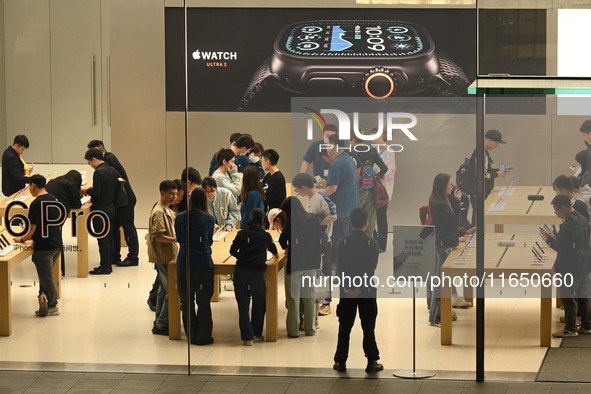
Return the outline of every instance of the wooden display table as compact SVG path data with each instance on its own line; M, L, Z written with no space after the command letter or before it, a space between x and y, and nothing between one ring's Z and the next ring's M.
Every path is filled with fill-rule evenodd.
M286 257L280 247L277 245L280 256L279 259L274 259L267 261L266 280L266 293L265 340L271 342L277 341L278 335L278 275L280 270L284 268L286 261ZM230 255L230 249L232 242L238 231L231 231L222 240L214 242L212 246L212 257L214 264L214 294L212 299L215 303L219 298L219 275L230 275L234 273L236 263L236 259ZM168 263L168 287L169 329L169 339L173 340L177 340L181 338L181 319L180 302L177 285L176 259ZM277 234L275 231L269 231L275 240Z
M11 269L20 263L28 257L32 255L32 243L16 244L22 247L14 250L5 256L0 257L0 336L10 336L12 332L11 299ZM61 274L60 270L61 264L61 258L58 254L58 259L54 265L53 270L53 276L56 287L58 298L61 298ZM4 228L0 232L13 243L12 238Z
M89 273L88 241L89 235L86 225L86 221L90 212L91 206L91 202L85 202L80 209L72 209L69 217L72 218L72 211L76 216L77 242L76 246L69 245L64 247L66 251L76 251L77 255L77 278L84 278L88 277ZM11 214L18 213L28 214L28 208L34 199L30 194L28 188L24 193L18 192L0 201L0 214L3 218L8 205L18 194L20 198L27 197L22 202L27 205L27 210L17 206L11 208Z
M485 224L495 224L495 232L502 233L506 224L530 225L556 224L560 224L561 220L553 213L553 209L550 203L556 194L551 186L512 186L509 188L505 187L495 187L488 197L485 202ZM545 196L543 200L531 201L527 199L528 195L537 195Z
M495 282L494 289L501 289L500 276L504 275L506 289L508 285L508 278L511 273L519 276L522 272L530 279L532 274L543 275L552 275L556 253L550 247L545 247L546 258L542 264L532 264L533 256L531 250L536 241L542 245L540 237L536 233L496 234L486 234L485 245L486 255L484 265L485 277L490 278L491 273ZM442 271L445 275L450 277L467 275L476 276L476 248L472 247L466 249L464 243L460 246L452 251L442 266ZM540 346L549 347L551 343L552 291L552 286L545 286L540 284L541 293L540 302ZM441 345L452 345L452 319L451 288L445 282L441 292ZM516 242L515 246L498 246L498 240L512 240ZM465 261L459 257L465 249L468 255Z

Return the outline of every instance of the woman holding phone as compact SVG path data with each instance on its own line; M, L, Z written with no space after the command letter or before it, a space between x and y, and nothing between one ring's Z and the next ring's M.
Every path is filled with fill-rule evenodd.
M440 276L442 266L452 249L459 245L459 241L465 241L463 235L472 233L475 229L473 228L465 232L459 224L461 215L460 205L462 194L459 189L455 189L451 199L447 196L452 195L453 185L449 174L440 173L435 178L433 182L432 192L429 199L429 214L435 227L436 241L436 259L434 275ZM435 287L431 297L429 321L431 326L440 327L440 291L439 287ZM459 299L456 288L452 288L452 298ZM431 287L432 286L428 286L428 291Z

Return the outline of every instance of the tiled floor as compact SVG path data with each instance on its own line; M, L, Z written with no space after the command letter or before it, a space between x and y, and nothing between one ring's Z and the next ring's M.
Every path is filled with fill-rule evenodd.
M591 384L529 383L454 381L433 380L425 381L417 381L393 379L300 378L286 377L219 375L190 375L83 373L59 372L7 372L0 372L0 394L33 393L104 394L109 393L218 393L225 392L248 393L304 393L309 394L320 393L358 393L363 394L408 393L430 394L465 393L507 394L528 393L557 393L590 392Z

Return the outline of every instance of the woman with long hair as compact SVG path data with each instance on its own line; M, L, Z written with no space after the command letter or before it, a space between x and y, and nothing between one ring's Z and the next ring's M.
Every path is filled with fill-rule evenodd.
M253 209L258 208L264 211L264 198L265 194L260 181L258 170L252 166L247 166L242 173L242 185L240 193L240 197L242 202L240 209L241 219L240 225L242 229L248 229L250 225L249 222L250 214Z
M438 173L433 182L432 192L429 198L429 214L435 227L436 259L436 263L434 275L440 276L441 271L441 267L452 249L456 247L463 238L464 232L460 225L461 212L460 205L462 194L459 189L453 189L450 174ZM431 299L429 321L430 325L440 327L440 288L434 287L432 295L428 293L427 297ZM451 296L457 298L457 292L453 287ZM474 229L470 229L465 233L471 233ZM451 201L448 196L452 195ZM431 286L426 287L430 290Z
M180 245L177 261L178 288L181 304L183 323L186 335L191 344L206 345L213 343L212 333L213 325L210 301L213 294L214 282L214 276L211 246L213 242L214 225L215 219L208 213L206 193L200 186L192 191L189 202L189 209L178 214L175 221L176 238ZM187 267L190 263L190 271L189 286L187 289ZM195 310L195 302L197 306L197 314ZM190 320L190 330L187 326Z
M591 155L586 149L577 153L575 157L575 160L580 168L580 171L578 176L579 182L581 186L587 185L591 186Z
M240 194L242 179L243 174L238 172L237 166L235 164L235 153L230 149L222 148L216 153L217 167L212 176L216 181L218 187L222 187L231 191L236 199Z
M320 266L321 260L322 245L320 241L322 237L322 230L319 217L306 211L299 199L289 196L284 202L280 210L286 214L287 220L279 238L279 242L283 249L287 251L287 260L285 270L285 288L287 315L286 323L288 338L299 338L300 314L300 298L304 308L303 328L308 337L316 334L315 321L316 314L315 299L315 289L311 282ZM277 220L275 225L282 226ZM308 286L303 285L308 282Z

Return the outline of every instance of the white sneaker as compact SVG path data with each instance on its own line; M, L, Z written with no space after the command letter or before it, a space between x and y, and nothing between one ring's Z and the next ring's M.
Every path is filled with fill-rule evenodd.
M552 333L552 337L557 338L573 337L577 337L578 335L577 331L569 331L565 329Z
M50 307L48 310L48 316L58 316L60 315L60 311L58 307L56 306L54 307Z
M468 308L472 307L472 303L467 301L462 297L452 298L452 307L455 308Z
M325 304L327 305L322 305L320 306L318 315L323 316L325 316L331 314L331 308L329 304Z
M244 342L243 340L243 345L246 346L253 346L253 340L245 340Z
M49 311L48 305L48 301L46 295L42 292L38 297L39 308L35 313L37 316L44 317L48 315Z

